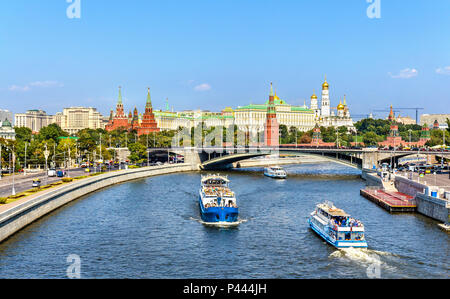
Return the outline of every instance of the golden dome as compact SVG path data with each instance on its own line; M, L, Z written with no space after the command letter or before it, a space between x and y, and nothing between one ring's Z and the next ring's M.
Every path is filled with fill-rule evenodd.
M317 97L315 93L315 91L311 97L311 99L317 99Z
M345 108L345 107L342 103L342 102L341 100L338 106L337 105L337 110L344 110Z
M324 90L328 90L329 86L329 85L326 79L326 75L325 77L325 81L322 86L323 91Z

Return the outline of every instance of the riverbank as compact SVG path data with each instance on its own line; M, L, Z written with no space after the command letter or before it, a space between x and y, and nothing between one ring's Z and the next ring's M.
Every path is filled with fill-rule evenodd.
M363 170L362 178L366 180L366 182L369 187L360 191L362 195L377 203L391 212L396 211L410 211L417 212L445 224L446 228L450 222L450 202L448 196L444 188L439 188L439 186L433 186L422 183L427 181L420 182L413 180L406 174L391 174L388 180L384 181L375 173L371 170ZM379 188L380 193L386 192L388 194L398 194L400 199L394 202L389 202L389 200L371 193L377 192L369 189Z
M64 205L78 198L106 187L137 179L154 176L180 172L188 172L194 170L191 164L173 164L167 165L138 168L105 173L69 183L25 197L11 203L0 206L0 242L6 239L16 232L43 216Z

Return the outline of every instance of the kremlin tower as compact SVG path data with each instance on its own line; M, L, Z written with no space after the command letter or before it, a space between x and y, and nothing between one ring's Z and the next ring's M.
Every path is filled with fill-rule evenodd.
M159 132L160 130L157 126L153 112L150 93L150 88L148 88L147 102L146 103L145 112L143 115L142 122L140 126L137 130L138 132L138 136L145 135L146 135L153 132Z
M278 147L279 145L279 124L276 117L276 111L274 99L275 99L273 91L273 87L271 82L271 88L269 98L269 103L267 109L265 128L265 145L268 146Z
M124 109L122 99L121 88L119 85L119 95L118 102L116 106L116 112L114 118L111 119L112 115L111 113L110 119L108 124L105 128L107 131L111 131L119 128L128 129L129 127L128 118L124 113Z
M141 124L139 121L139 116L137 108L135 106L133 113L130 111L127 117L124 113L124 109L122 100L121 87L119 87L119 97L118 102L116 106L116 112L114 115L112 109L110 116L109 121L105 128L108 131L112 131L120 128L129 131L136 130L139 136L151 133L152 132L159 132L160 130L157 125L153 112L151 101L150 93L150 89L148 89L147 101L146 103L145 112L143 115Z

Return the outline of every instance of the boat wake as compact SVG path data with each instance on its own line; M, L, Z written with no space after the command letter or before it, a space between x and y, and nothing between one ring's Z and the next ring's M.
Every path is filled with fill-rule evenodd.
M376 265L383 268L391 271L395 271L395 267L389 265L384 261L383 261L381 257L394 257L395 255L391 253L363 248L343 248L337 250L330 254L330 258L338 258L351 260L351 261L365 265Z
M243 219L238 219L238 221L234 222L214 222L216 223L204 222L203 220L191 217L190 216L190 220L193 220L198 222L206 226L224 228L228 228L235 227L239 225L248 221L249 220Z

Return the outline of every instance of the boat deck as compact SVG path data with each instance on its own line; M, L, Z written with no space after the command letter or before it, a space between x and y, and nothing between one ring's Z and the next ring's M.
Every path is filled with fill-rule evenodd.
M403 193L396 191L377 190L367 189L361 189L360 194L371 201L376 203L382 207L390 212L412 212L416 211L417 207L413 197Z

